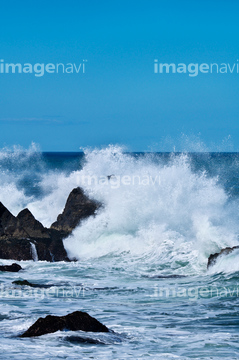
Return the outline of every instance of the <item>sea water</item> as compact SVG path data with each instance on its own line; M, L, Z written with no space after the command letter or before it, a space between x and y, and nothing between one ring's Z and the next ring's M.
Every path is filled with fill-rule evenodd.
M70 257L78 260L70 263L61 262L53 263L37 261L37 253L33 249L34 261L19 261L24 270L18 273L1 273L0 284L0 358L5 359L226 359L239 359L239 253L235 252L220 259L215 266L207 270L207 257L224 247L238 245L239 215L239 153L128 153L119 147L112 146L99 150L86 150L81 153L42 153L33 146L27 151L17 147L0 151L0 201L15 215L26 207L46 226L50 226L62 211L70 191L80 185L89 197L102 203L95 216L84 220L63 243ZM92 333L61 331L34 338L18 338L22 333L39 318L48 315L63 315L77 310L85 311L111 329L111 333ZM11 284L15 279L27 280L47 288L33 288ZM0 260L0 264L11 264L12 260Z

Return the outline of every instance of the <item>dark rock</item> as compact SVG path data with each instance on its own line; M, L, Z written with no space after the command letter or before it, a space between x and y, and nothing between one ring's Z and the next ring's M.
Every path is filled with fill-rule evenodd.
M16 272L20 271L21 269L22 271L22 267L18 264L14 263L10 265L1 265L0 267L0 271Z
M40 222L36 220L29 210L25 209L19 213L17 217L14 217L2 203L0 203L0 258L4 259L25 260L31 260L35 257L32 251L32 245L35 245L38 260L55 261L69 261L62 241L64 234L58 231L51 229L44 228Z
M23 286L28 286L35 287L34 284L32 284L26 280L15 280L17 281L13 281L12 284Z
M64 340L74 344L93 344L106 345L106 343L102 340L92 338L88 337L76 336L66 336Z
M62 239L64 238L63 234L54 230L49 229L50 238L37 239L32 242L35 244L38 258L38 260L44 260L52 262L59 261L70 261L65 250Z
M82 189L78 187L78 188L73 189L68 198L64 209L63 213L58 216L57 221L52 224L51 228L59 231L63 231L67 235L71 233L80 222L82 220L90 216L94 215L96 211L100 206L98 202L89 199L84 193Z
M57 261L70 261L65 250L63 243L63 239L70 234L73 229L78 225L81 220L89 216L94 215L100 204L88 198L80 188L75 188L70 194L67 200L65 208L62 214L58 216L57 221L53 223L50 229L46 228L38 221L35 218L27 208L23 210L15 217L0 201L0 258L4 259L25 260L44 260L52 262Z
M9 237L23 238L28 237L28 233L24 230L20 224L20 223L16 217L12 215L8 209L0 202L0 237Z
M183 278L188 276L184 275L178 275L175 274L171 275L157 275L149 276L145 276L143 277L147 277L155 279L155 278L160 279L178 279Z
M31 245L28 239L17 239L9 237L10 238L3 238L5 239L0 238L0 258L3 259L11 259L20 261L21 260L32 260Z
M27 331L23 333L20 337L27 337L40 336L49 333L53 333L60 330L61 331L65 330L78 331L76 330L95 332L109 332L109 330L106 326L102 324L96 319L84 312L76 311L72 313L65 316L55 316L49 315L44 318L39 318Z
M37 288L48 288L52 286L53 285L46 285L38 284L30 283L29 281L25 280L15 280L17 281L13 281L12 284L13 284L21 286L27 286Z
M211 266L215 265L216 262L219 256L231 254L230 253L237 249L239 249L239 246L235 246L233 247L227 247L223 249L218 253L212 254L209 256L208 261L207 268L211 267Z
M17 216L17 218L24 229L29 235L30 237L35 238L50 238L50 234L48 229L44 228L42 224L38 221L35 218L32 214L28 209L23 209Z
M37 260L47 261L51 262L60 261L70 261L67 256L67 254L60 236L58 237L53 235L52 238L40 239L30 239L32 238L24 239L14 239L16 238L2 239L0 237L0 258L2 259L25 260L35 260L34 255L32 249L32 245L35 245L36 250L37 254Z
M69 261L68 257L63 245L62 239L64 236L61 232L46 228L38 221L35 218L28 209L25 209L19 213L17 217L19 220L22 226L27 232L32 243L35 245L37 254L38 260L57 261Z

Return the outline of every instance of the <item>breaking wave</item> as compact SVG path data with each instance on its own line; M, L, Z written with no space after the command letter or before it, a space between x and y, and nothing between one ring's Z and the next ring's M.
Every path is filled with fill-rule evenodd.
M82 261L86 259L99 259L106 256L117 257L129 265L132 262L164 271L191 274L195 274L206 269L207 257L223 247L236 245L238 241L238 200L230 198L217 176L213 176L206 171L193 167L190 154L172 154L165 157L158 154L126 154L121 147L112 146L99 150L85 150L83 159L79 161L78 168L71 171L49 167L43 156L36 147L32 146L27 152L17 148L11 151L4 149L0 152L0 174L1 182L0 199L15 215L24 207L28 207L37 219L47 226L54 222L58 214L63 210L67 196L74 187L81 186L90 197L100 201L103 205L96 216L89 218L81 223L64 243L69 255Z

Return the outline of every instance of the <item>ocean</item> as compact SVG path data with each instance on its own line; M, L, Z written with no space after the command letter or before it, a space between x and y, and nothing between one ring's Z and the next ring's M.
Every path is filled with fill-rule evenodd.
M220 259L214 266L207 270L207 258L224 247L238 245L239 223L239 153L127 153L121 147L113 146L98 150L90 149L77 153L42 153L33 146L27 151L18 147L0 150L0 200L15 216L26 206L44 226L50 226L63 210L67 197L73 188L81 186L89 197L103 203L96 216L85 219L64 242L69 257L78 259L69 263L62 262L50 263L42 261L22 261L18 262L25 270L18 273L1 273L0 284L0 359L214 359L239 359L239 257L236 251ZM48 315L65 315L77 310L87 312L111 329L111 333L91 333L62 331L33 338L18 338L22 333L39 318ZM32 288L11 284L17 279L48 286L47 288ZM12 260L0 260L0 264L12 264Z

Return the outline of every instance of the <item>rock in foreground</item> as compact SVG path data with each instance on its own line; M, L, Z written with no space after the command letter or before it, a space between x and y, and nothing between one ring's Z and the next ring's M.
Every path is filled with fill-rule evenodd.
M223 249L218 253L212 254L209 256L208 261L207 268L211 267L211 266L215 265L216 261L217 261L218 257L225 255L227 255L234 251L234 250L239 249L239 246L236 246L232 247L227 247Z
M96 319L92 317L88 314L80 311L76 311L72 313L65 316L55 316L49 315L44 318L39 318L27 331L23 333L20 337L27 337L40 336L49 333L53 333L57 331L68 330L75 331L79 330L89 332L109 332L109 330L106 326L102 324Z

